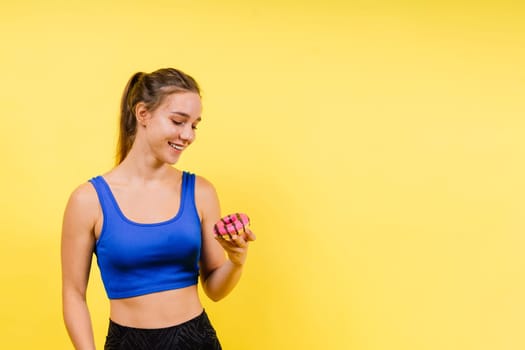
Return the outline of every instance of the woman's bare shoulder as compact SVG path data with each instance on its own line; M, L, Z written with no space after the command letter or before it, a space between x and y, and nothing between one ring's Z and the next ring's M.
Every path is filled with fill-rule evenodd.
M215 191L215 187L214 186L209 180L202 176L198 175L196 175L195 178L196 178L195 182L196 190L207 192L205 191Z
M219 203L218 196L216 190L214 186L210 181L205 178L201 176L196 176L195 187L195 198L197 206L201 210L199 210L204 217L209 217L210 212L214 218L216 212L220 211L219 207Z
M98 211L99 206L98 197L95 189L91 183L86 182L76 187L71 193L69 199L67 207L71 210L80 211L86 214L90 212L94 212Z
M83 237L92 239L93 231L97 222L101 216L101 208L99 204L97 194L94 188L90 183L86 182L78 186L72 191L66 206L64 213L62 233L65 240L76 237Z
M207 179L201 176L196 176L195 185L195 195L197 200L207 201L209 200L216 201L218 196L215 186Z
M89 182L85 182L77 186L72 192L70 196L72 199L83 202L88 201L92 201L92 200L97 198L96 190L95 189L93 185Z

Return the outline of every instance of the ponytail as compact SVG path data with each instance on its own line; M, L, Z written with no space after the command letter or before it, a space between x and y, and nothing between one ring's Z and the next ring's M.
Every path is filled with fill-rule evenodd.
M145 73L139 72L133 75L128 82L125 88L121 99L120 112L120 124L116 158L116 165L120 164L124 159L130 150L135 138L137 122L134 109L137 102L133 101L133 96L134 88Z

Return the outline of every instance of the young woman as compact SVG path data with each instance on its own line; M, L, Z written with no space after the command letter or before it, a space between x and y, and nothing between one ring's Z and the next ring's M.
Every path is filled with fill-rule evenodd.
M249 241L256 240L252 232L234 235L231 241L214 235L213 226L221 218L219 202L213 185L202 177L172 167L195 138L197 125L201 120L201 101L199 87L193 78L176 69L168 68L149 73L135 73L129 81L122 96L117 166L101 176L94 177L74 190L69 199L64 215L61 253L62 257L63 313L67 330L76 349L95 349L93 332L86 300L86 292L93 253L96 255L105 289L110 300L110 321L105 349L221 349L217 336L199 300L197 286L199 276L206 295L216 301L226 296L238 282L246 259Z

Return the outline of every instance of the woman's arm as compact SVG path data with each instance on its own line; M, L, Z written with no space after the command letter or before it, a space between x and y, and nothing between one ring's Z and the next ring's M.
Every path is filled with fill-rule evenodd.
M65 210L63 222L61 246L63 315L67 331L76 350L90 350L95 349L95 345L91 321L86 301L86 292L95 241L93 230L97 216L100 211L96 194L93 187L89 184L83 184L71 194Z
M247 234L235 236L231 241L227 241L215 235L213 228L214 224L220 219L220 207L218 198L213 185L201 177L197 177L196 186L196 200L202 223L202 247L200 272L203 289L209 298L215 301L222 299L231 292L238 282L241 276L243 266L246 260L248 248L248 242L255 240L255 236L249 230ZM225 257L225 250L228 257L228 261Z

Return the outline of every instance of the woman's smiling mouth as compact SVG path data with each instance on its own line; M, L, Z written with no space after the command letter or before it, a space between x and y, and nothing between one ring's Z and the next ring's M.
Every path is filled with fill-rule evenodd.
M182 151L184 148L184 146L182 146L169 142L167 143L173 148L177 150Z

